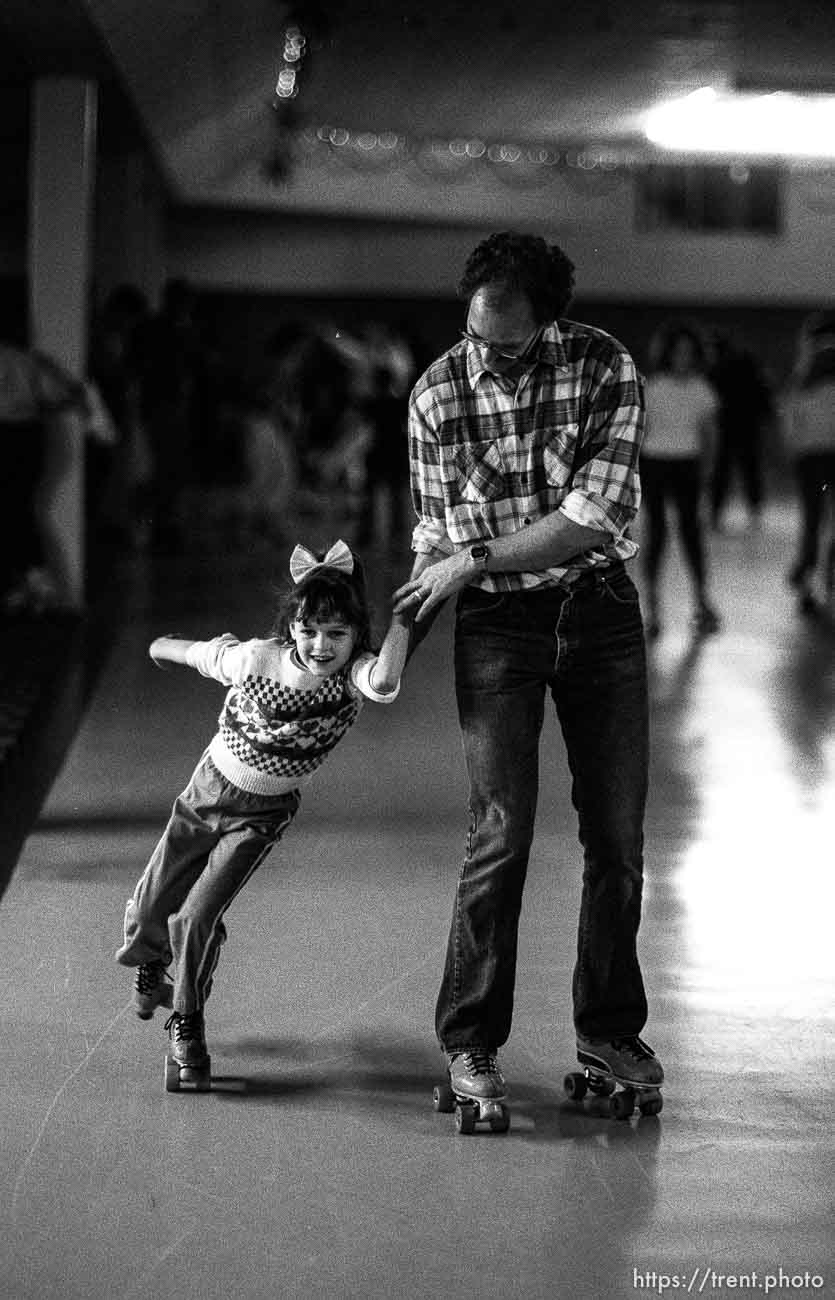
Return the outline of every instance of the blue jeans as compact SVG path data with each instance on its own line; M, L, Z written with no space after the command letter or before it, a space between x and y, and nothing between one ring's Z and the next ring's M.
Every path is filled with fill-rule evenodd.
M641 908L643 869L643 827L648 765L648 711L644 638L637 591L621 563L584 575L570 592L557 588L497 595L468 587L459 598L456 615L455 670L459 717L470 786L470 826L464 863L459 876L444 973L436 1010L436 1034L447 1052L476 1047L496 1051L509 1037L513 1007L519 918L533 832L538 792L538 760L546 687L552 694L567 751L584 865L573 995L575 1029L584 1037L605 1039L639 1032L646 1022L647 1006L636 946Z

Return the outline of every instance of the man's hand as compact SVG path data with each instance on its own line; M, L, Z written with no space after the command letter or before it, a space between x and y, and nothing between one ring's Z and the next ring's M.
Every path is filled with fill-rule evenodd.
M393 611L395 615L408 611L414 614L415 621L420 622L445 600L461 591L471 580L477 567L467 551L461 551L427 567L417 576L396 590L393 596Z

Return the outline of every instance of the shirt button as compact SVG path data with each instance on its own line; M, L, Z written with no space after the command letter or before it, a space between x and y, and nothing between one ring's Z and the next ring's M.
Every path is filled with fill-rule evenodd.
M529 525L531 521L530 522L530 518L526 516L523 521L525 525Z

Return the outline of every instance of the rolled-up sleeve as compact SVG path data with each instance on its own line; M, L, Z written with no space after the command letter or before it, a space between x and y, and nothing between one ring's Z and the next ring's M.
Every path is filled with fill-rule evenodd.
M412 549L420 555L439 550L448 556L456 550L448 536L442 487L438 438L421 408L421 398L413 390L409 405L409 449L412 501L418 520L412 535ZM422 400L427 401L427 393Z
M377 703L386 704L393 702L397 697L400 691L399 681L392 691L388 693L382 693L373 687L371 679L374 668L378 661L378 655L366 654L355 661L351 668L350 679L352 686L365 697Z
M608 364L598 362L588 400L589 413L582 431L578 463L573 475L572 489L560 506L560 511L575 523L611 534L616 539L620 539L635 518L640 502L639 456L644 432L645 410L643 381L628 353L619 350Z
M232 633L226 633L206 641L194 641L186 653L186 662L203 675L214 679L227 686L237 684L241 678L243 660L250 647L250 642L241 643Z

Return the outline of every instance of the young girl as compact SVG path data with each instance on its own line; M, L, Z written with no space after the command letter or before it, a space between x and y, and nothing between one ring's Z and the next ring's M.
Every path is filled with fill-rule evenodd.
M705 377L705 354L699 335L688 326L666 326L653 342L655 366L646 383L646 431L641 453L640 473L647 527L645 562L648 590L647 637L654 638L660 634L659 581L667 537L666 506L671 501L676 507L685 561L692 582L695 607L691 627L700 635L718 632L721 621L709 598L707 560L701 517L702 496L712 470L718 398Z
M150 1019L159 1004L173 1009L167 1024L171 1045L166 1067L166 1088L175 1091L183 1081L208 1088L210 1063L206 1048L203 1012L226 931L222 919L225 910L288 827L300 804L300 790L356 719L364 698L387 704L396 698L409 640L408 619L394 615L379 654L373 653L362 565L341 540L321 559L297 545L289 563L294 586L285 594L270 638L240 642L229 632L204 642L166 635L155 640L148 651L155 662L185 663L229 687L215 734L182 794L176 800L169 823L128 903L124 923L124 943L115 956L120 963L137 968L133 1005L141 1019ZM173 984L165 976L171 964Z

